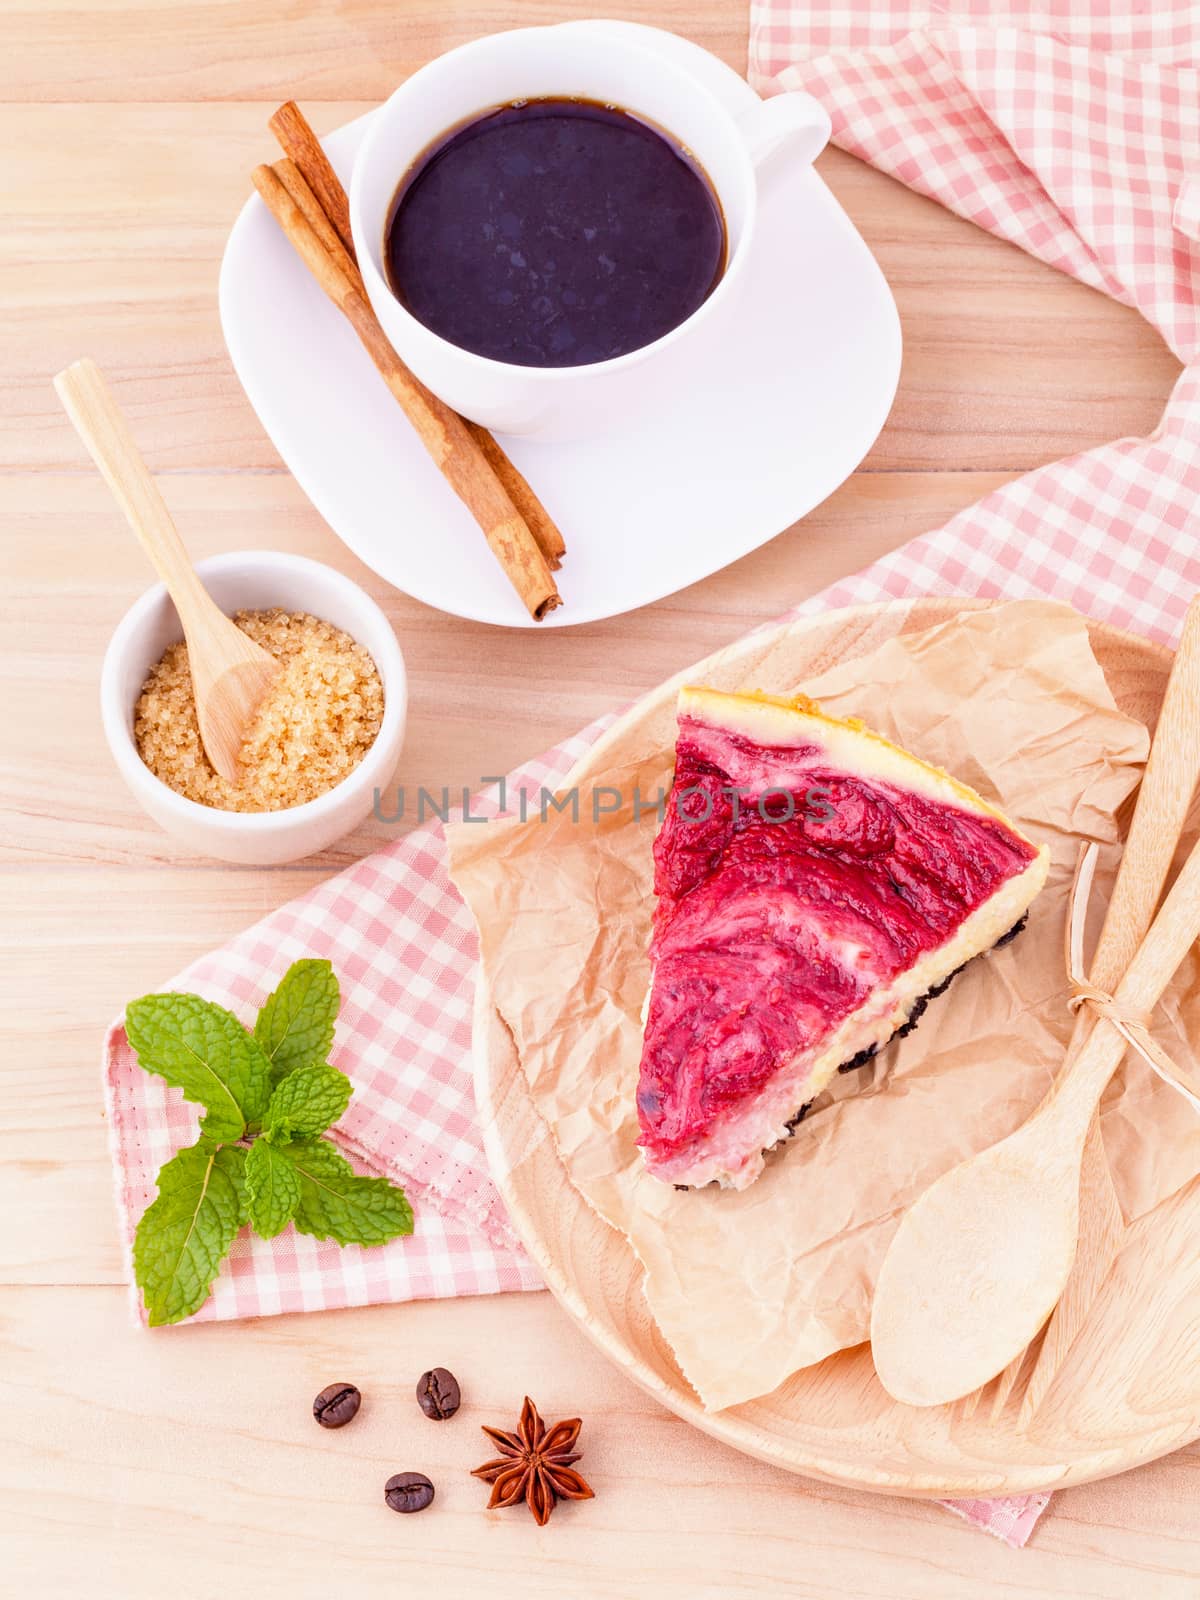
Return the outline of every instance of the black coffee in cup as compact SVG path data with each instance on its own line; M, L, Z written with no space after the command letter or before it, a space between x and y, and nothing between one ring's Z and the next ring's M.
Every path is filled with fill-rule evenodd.
M385 265L392 292L421 323L456 346L498 361L539 368L585 366L628 354L662 337L690 317L719 283L727 253L725 222L714 189L694 158L665 132L623 109L580 99L544 98L502 105L450 131L426 151L404 178L391 207L385 240Z

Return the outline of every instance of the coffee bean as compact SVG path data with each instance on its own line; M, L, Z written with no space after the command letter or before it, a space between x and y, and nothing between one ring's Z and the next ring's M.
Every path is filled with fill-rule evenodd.
M418 1404L425 1415L434 1420L444 1420L453 1416L461 1405L461 1393L459 1383L451 1372L444 1368L438 1367L424 1373L418 1381L416 1389Z
M418 1512L426 1508L433 1501L435 1493L434 1485L429 1478L422 1474L413 1472L405 1472L392 1475L385 1484L385 1501L391 1510L402 1513Z
M356 1415L361 1405L361 1393L355 1385L343 1381L329 1385L318 1394L313 1403L313 1415L320 1425L327 1428L339 1428L350 1422Z

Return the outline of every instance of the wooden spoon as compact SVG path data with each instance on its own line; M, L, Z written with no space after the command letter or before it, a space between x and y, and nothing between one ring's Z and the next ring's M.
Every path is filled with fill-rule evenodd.
M1088 973L1089 982L1105 992L1113 991L1149 928L1167 878L1200 772L1200 610L1200 593L1189 603L1110 900ZM1001 1375L992 1398L991 1415L998 1418L1018 1380L1029 1371L1020 1416L1028 1423L1059 1368L1115 1258L1125 1226L1108 1164L1097 1115L1093 1117L1082 1156L1079 1239L1071 1272L1031 1368L1024 1349ZM1065 1057L1068 1062L1085 1043L1095 1019L1087 1007L1081 1008Z
M78 433L171 596L183 626L201 738L210 763L222 778L236 785L240 780L240 754L257 709L281 669L277 660L250 639L220 610L197 577L165 504L133 440L125 420L95 363L85 358L55 376L54 387Z
M1148 928L1170 868L1200 772L1200 597L1193 597L1185 618L1113 890L1089 973L1089 982L1111 993ZM1117 1254L1124 1226L1097 1121L1094 1117L1083 1155L1080 1204L1080 1239L1071 1274L1051 1318L1022 1402L1021 1415L1027 1423L1040 1403L1080 1328ZM1068 1055L1083 1044L1089 1021L1087 1007L1081 1009Z
M1078 1055L1064 1067L1046 1100L1019 1130L944 1174L910 1208L895 1234L878 1277L872 1310L871 1338L875 1367L885 1389L898 1401L919 1406L946 1404L972 1392L1000 1372L1038 1332L1060 1297L1075 1255L1079 1218L1080 1163L1092 1113L1127 1047L1123 1035L1101 1018ZM1116 999L1127 1012L1148 1015L1200 932L1200 843L1193 850L1116 990Z

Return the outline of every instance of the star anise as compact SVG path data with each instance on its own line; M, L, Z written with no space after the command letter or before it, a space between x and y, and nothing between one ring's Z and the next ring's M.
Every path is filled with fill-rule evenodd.
M531 1399L525 1397L516 1433L484 1426L482 1430L502 1453L471 1473L493 1486L487 1509L511 1507L525 1501L539 1526L546 1524L558 1500L585 1500L593 1497L593 1491L572 1465L581 1455L574 1451L583 1422L578 1418L562 1421L547 1429Z

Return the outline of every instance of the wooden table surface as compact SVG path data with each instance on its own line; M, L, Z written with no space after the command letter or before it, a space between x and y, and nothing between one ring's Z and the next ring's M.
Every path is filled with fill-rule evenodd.
M279 871L236 870L186 856L138 811L109 761L96 714L98 666L113 624L149 580L145 565L56 405L49 376L86 352L110 375L195 557L251 545L299 550L336 564L382 600L408 653L412 727L397 781L455 786L507 767L1043 460L1154 424L1177 367L1155 334L1132 313L1050 271L834 150L819 165L891 278L905 328L904 373L892 417L861 471L803 523L712 579L627 618L545 635L488 630L435 613L386 588L341 546L287 475L239 387L221 340L215 299L219 254L256 162L274 155L265 120L279 100L296 95L323 131L368 108L427 57L488 30L589 14L581 0L1 0L0 133L3 143L0 491L4 516L2 806L0 849L5 1037L0 1093L0 1541L3 1593L160 1600L171 1594L525 1596L725 1598L739 1595L1195 1597L1200 1583L1200 1449L1058 1498L1025 1552L1011 1552L935 1507L805 1483L728 1452L660 1409L611 1369L543 1293L141 1333L129 1324L97 1070L103 1026L126 1000L379 841L387 829L367 826L331 855ZM478 1423L512 1417L526 1389L553 1415L581 1412L594 1503L566 1509L543 1531L522 1514L483 1513ZM610 0L606 10L687 33L743 70L746 20L742 0ZM424 1424L409 1398L415 1373L440 1362L461 1374L470 1405L447 1427ZM352 1429L324 1435L308 1415L314 1391L338 1376L358 1380L371 1402ZM380 1503L383 1478L416 1466L440 1483L434 1511L397 1519Z

